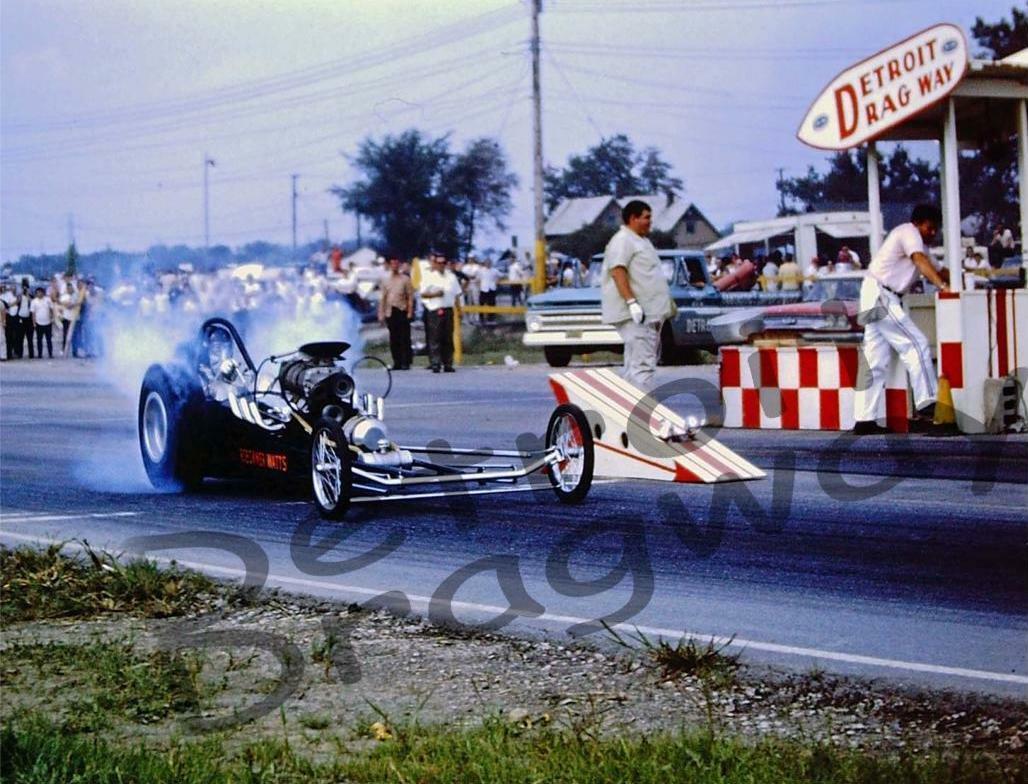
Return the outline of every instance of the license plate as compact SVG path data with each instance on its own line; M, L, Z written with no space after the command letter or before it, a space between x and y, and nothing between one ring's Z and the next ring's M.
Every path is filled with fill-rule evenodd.
M701 318L691 318L685 320L686 331L691 333L707 331L706 320Z
M582 337L583 333L581 330L577 330L573 331L566 331L566 337L570 339L578 339Z

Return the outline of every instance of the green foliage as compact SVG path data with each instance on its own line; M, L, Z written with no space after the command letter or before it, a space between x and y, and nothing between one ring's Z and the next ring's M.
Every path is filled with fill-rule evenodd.
M1019 225L1019 195L1016 158L1016 139L998 137L979 141L978 150L960 155L959 162L960 199L963 216L976 215L982 219L977 237L979 242L987 242L991 228L1001 223L1012 228ZM778 213L783 215L806 211L817 211L828 205L842 203L867 204L866 149L861 149L834 153L828 160L828 171L821 173L811 166L805 176L783 180L776 186L786 199L786 207ZM940 202L940 182L939 167L920 159L912 159L901 144L880 165L882 202L909 203ZM1028 47L1028 13L1015 6L1012 10L1012 22L1004 19L988 24L979 16L970 31L982 49L977 56L999 59Z
M818 211L829 205L844 203L858 204L867 202L867 148L836 152L828 160L828 171L821 173L811 166L805 176L781 180L776 186L785 197L786 209L781 214ZM882 202L913 203L938 200L940 184L938 167L920 159L912 159L903 145L897 145L890 155L884 157L879 166Z
M518 185L518 177L509 171L505 155L497 140L483 137L471 141L463 154L456 157L444 178L445 186L458 210L457 221L459 252L462 257L470 253L473 247L475 232L485 222L502 231L506 229L502 219L512 211L511 191Z
M197 573L162 569L152 562L139 560L124 564L109 555L95 552L86 545L86 558L76 558L62 555L62 545L52 545L43 551L21 546L15 550L0 546L0 625L35 620L54 618L88 617L107 612L131 612L150 617L164 617L184 614L199 607L203 597L216 587L209 579Z
M119 746L94 738L68 736L41 717L32 716L4 725L0 737L0 780L31 784L65 781L107 783L141 781L153 784L185 784L329 782L487 782L491 784L552 781L654 784L677 781L695 784L786 784L803 781L812 784L977 784L1023 780L1026 769L1024 760L1002 761L968 751L951 755L902 753L891 755L855 751L823 743L768 740L754 743L723 737L711 731L621 735L605 738L599 734L530 729L494 718L473 729L457 730L433 727L399 728L393 739L343 749L329 761L314 763L283 741L265 740L250 744L234 754L228 753L217 736L194 742L172 741L167 749L151 750L139 745Z
M651 230L649 237L652 244L658 249L675 249L677 245L673 234L669 232L658 230Z
M617 644L633 650L640 649L661 672L665 679L672 680L682 676L694 676L722 687L731 685L739 666L740 654L729 654L725 651L731 646L735 636L720 645L711 640L703 646L693 638L683 637L673 644L663 639L653 640L638 629L635 634L627 634L627 640L604 622L604 628Z
M1028 47L1028 13L1015 6L1012 9L1012 23L1004 18L993 24L986 23L981 17L976 18L976 22L971 29L972 34L984 51L978 52L979 56L1000 59Z
M618 197L636 194L663 193L669 195L680 194L684 187L683 181L671 174L672 166L662 159L658 148L649 147L637 152L631 140L623 133L604 139L581 155L572 155L563 170L548 165L544 174L544 191L548 209L552 210L565 198L589 197L611 195Z
M361 172L362 178L348 187L334 186L330 191L339 198L343 210L355 212L369 219L390 253L409 258L436 248L452 256L471 248L476 227L490 221L499 228L512 207L511 192L518 179L508 171L506 158L496 140L482 138L471 141L463 154L451 153L448 136L433 139L412 128L397 136L387 135L379 142L367 137L360 145L352 164Z
M77 264L79 256L75 243L72 242L67 249L66 258L66 275L75 275L77 271Z
M1019 205L1020 198L1016 154L1016 138L1010 137L986 142L982 148L974 153L961 155L959 161L960 195L962 212L966 215L977 214L983 218L976 239L985 245L991 237L991 229L1000 224L1016 229L1020 222Z
M70 644L57 642L9 645L3 652L5 667L13 665L32 666L40 679L51 680L59 676L65 679L63 688L72 691L76 697L62 727L72 732L89 732L109 726L114 716L140 723L151 723L179 713L196 711L200 706L199 674L203 665L203 658L194 651L153 651L145 654L138 652L127 640L94 641L87 644Z

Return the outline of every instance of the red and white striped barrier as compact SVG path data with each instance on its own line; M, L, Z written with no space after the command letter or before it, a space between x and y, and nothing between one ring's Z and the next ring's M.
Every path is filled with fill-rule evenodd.
M727 347L720 349L720 378L725 426L738 428L843 431L854 427L854 403L863 393L863 358L858 345L826 345L822 346L755 347L751 346ZM877 418L894 432L907 432L910 409L910 397L906 372L899 359L894 356L887 378L883 409Z
M1025 391L1028 380L1028 289L997 289L940 293L936 305L936 327L940 373L947 378L951 386L958 428L964 433L983 433L993 413L985 410L985 380L1016 376L1020 385L1019 407L1022 412L1028 408L1028 398Z
M692 440L666 441L659 437L668 424L684 431L689 426L684 419L609 369L587 369L549 375L549 382L559 403L573 403L584 411L591 427L595 448L594 472L598 476L648 479L687 483L708 483L763 478L766 474L714 439L698 431Z

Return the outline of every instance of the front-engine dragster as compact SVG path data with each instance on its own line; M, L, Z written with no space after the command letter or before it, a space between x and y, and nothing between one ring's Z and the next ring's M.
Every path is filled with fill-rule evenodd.
M402 446L391 438L385 420L385 401L393 382L387 366L372 357L346 363L347 342L310 342L287 354L269 356L255 365L233 323L216 317L204 322L196 338L180 348L176 362L150 366L143 380L138 407L139 440L145 469L153 485L162 489L193 489L206 477L272 479L307 484L319 513L328 518L342 518L351 502L440 494L498 492L536 472L545 472L559 501L572 504L584 500L592 482L594 461L593 440L586 414L571 402L558 405L549 418L543 449L534 452Z

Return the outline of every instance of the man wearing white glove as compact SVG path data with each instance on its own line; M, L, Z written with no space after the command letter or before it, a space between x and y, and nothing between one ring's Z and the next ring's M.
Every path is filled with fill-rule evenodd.
M601 279L602 317L604 321L615 326L624 342L624 378L645 391L650 388L656 367L660 343L660 332L663 321L673 315L676 309L656 250L648 238L651 229L652 210L644 201L632 200L622 208L623 225L606 246Z

